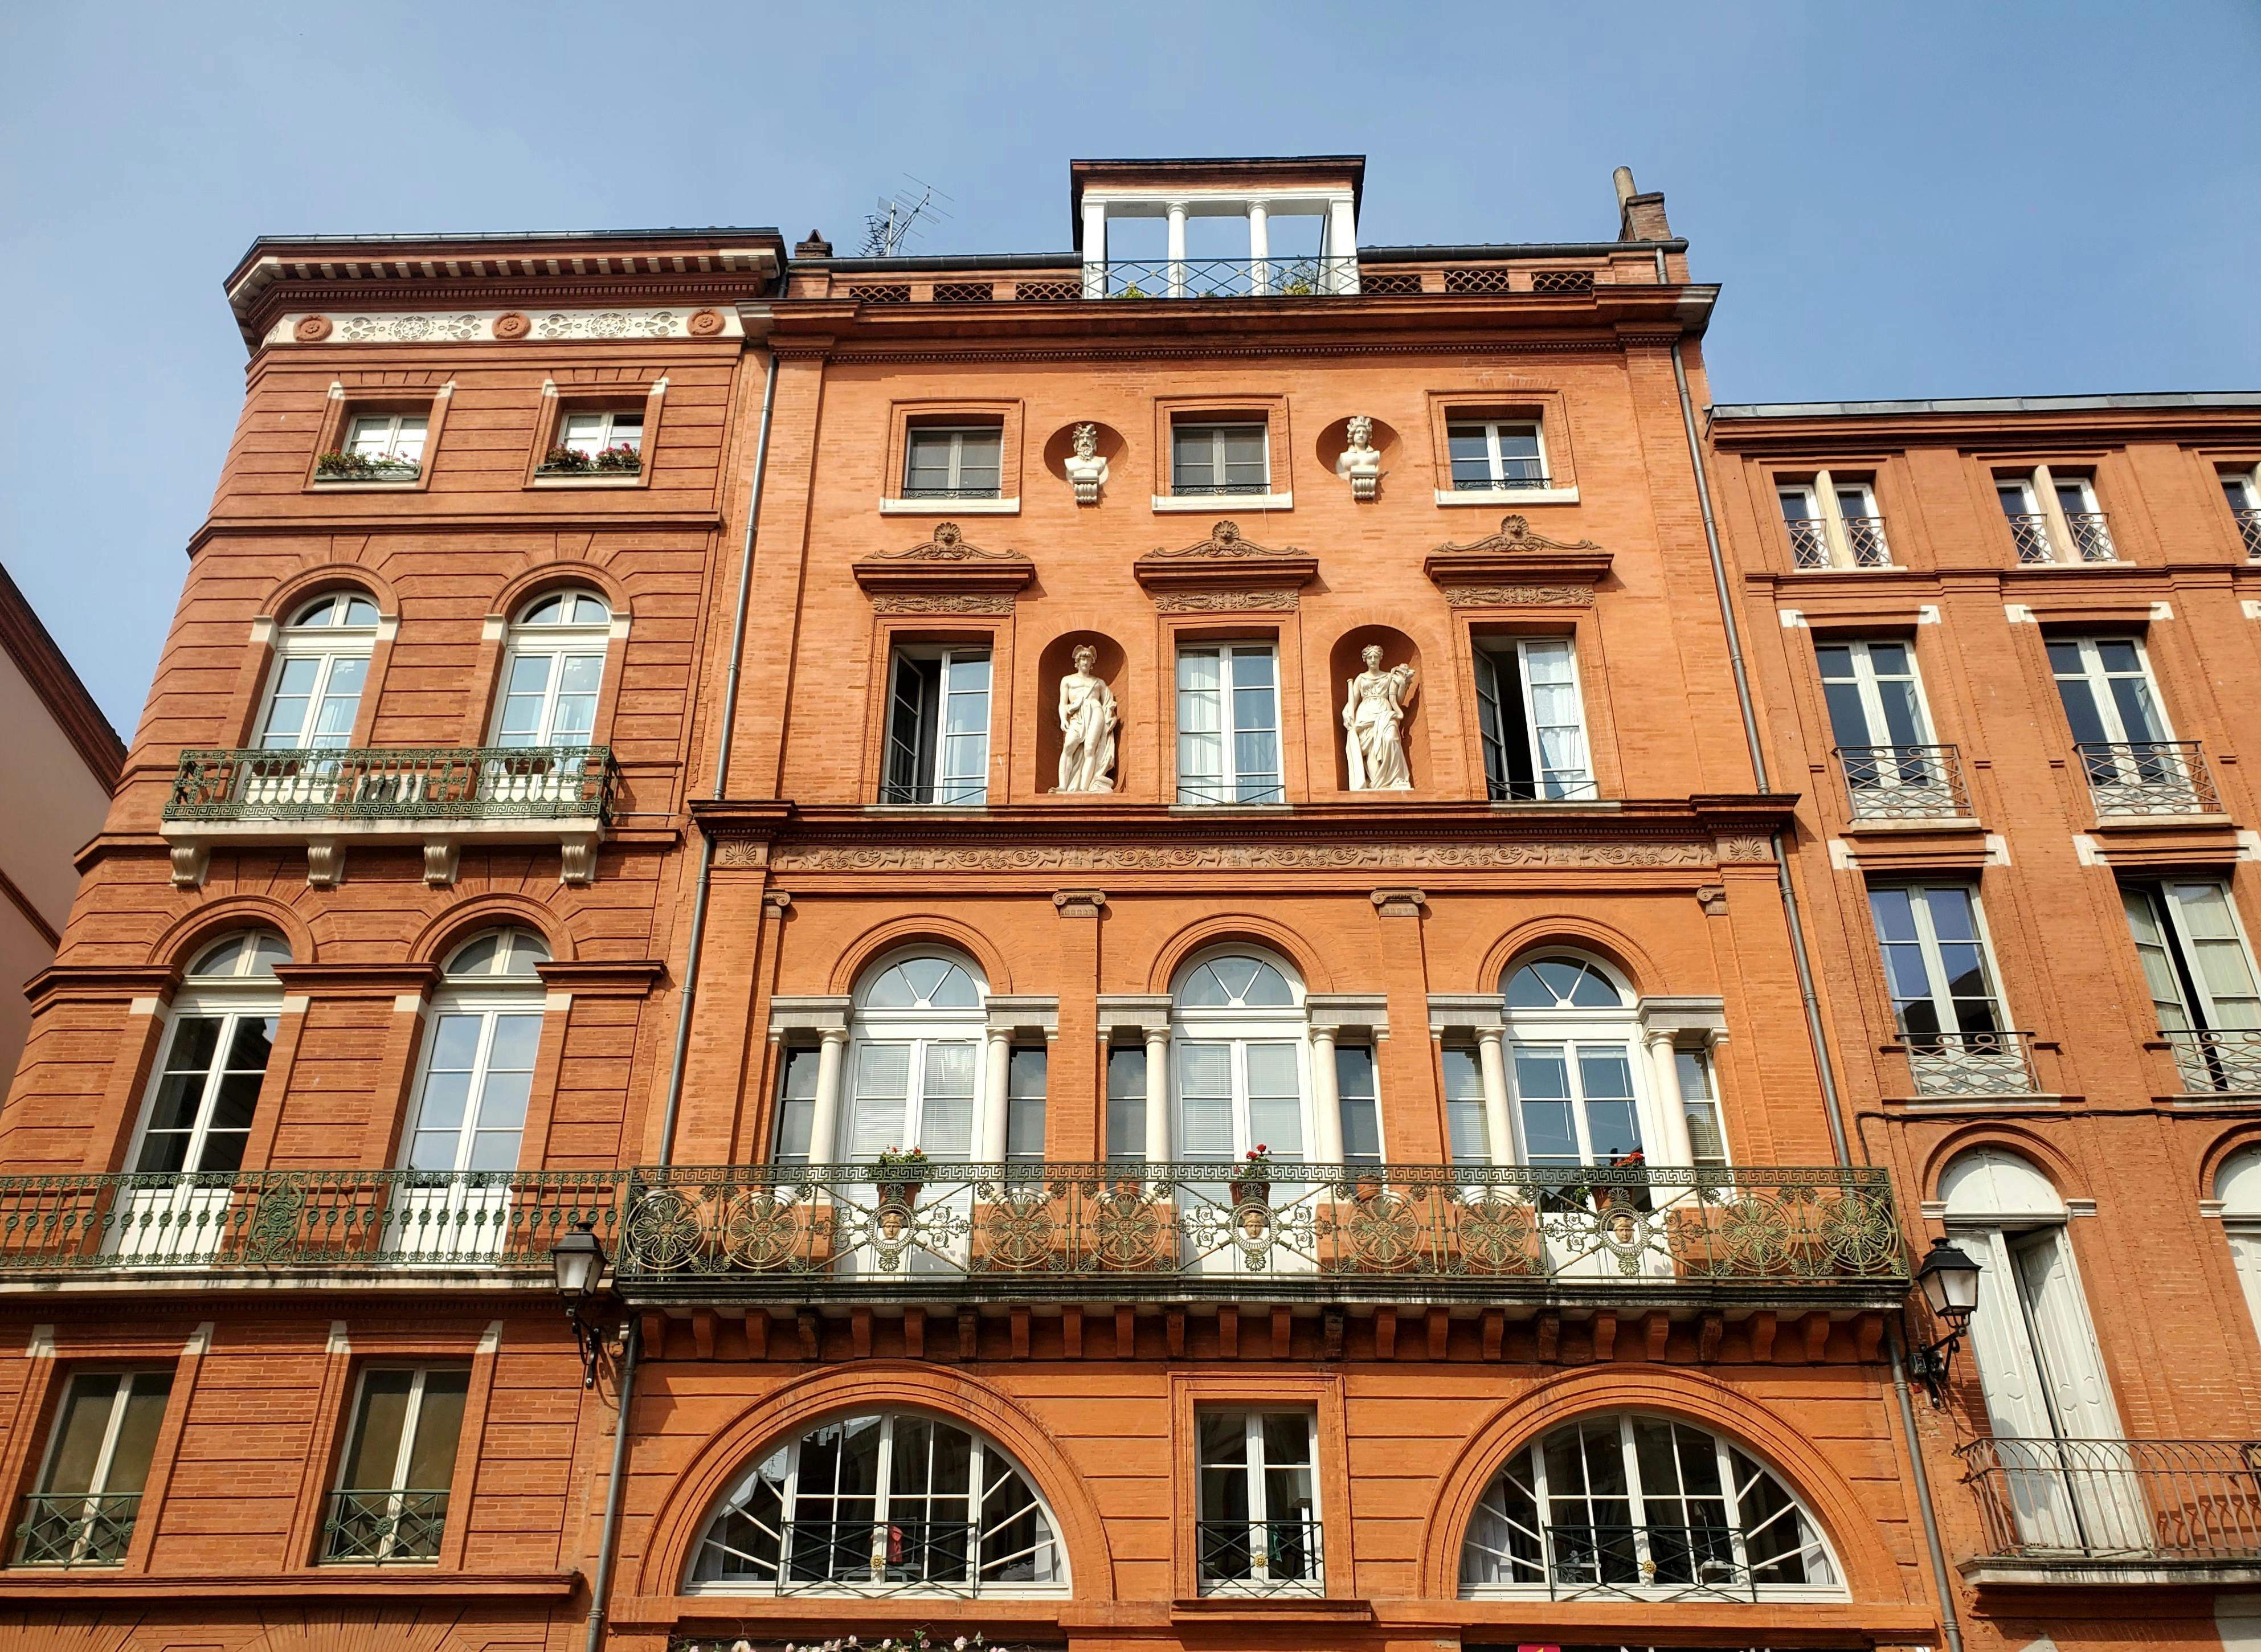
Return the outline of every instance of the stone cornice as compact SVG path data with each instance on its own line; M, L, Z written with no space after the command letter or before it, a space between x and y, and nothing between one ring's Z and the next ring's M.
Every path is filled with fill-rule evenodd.
M276 966L276 975L288 992L331 998L353 997L387 998L427 992L440 980L440 969L433 963L304 963Z
M57 964L39 972L23 987L24 995L38 1009L60 1001L113 1001L167 995L177 980L175 972L168 967L68 965Z
M602 514L589 507L587 493L571 494L571 503L552 510L395 514L395 509L367 509L356 514L327 514L269 518L208 517L190 538L185 550L191 558L212 538L231 535L298 535L484 532L547 536L556 532L716 532L723 523L722 512L650 511L634 508L634 495L626 491L604 496L620 501L621 507ZM396 507L403 496L385 499L387 507Z
M2058 452L2100 452L2131 441L2251 442L2261 435L2261 407L2179 407L2150 409L2101 406L2089 408L1862 412L1856 408L1791 417L1708 417L1706 440L1721 453L1755 457L1890 452L1909 448L1950 446L1986 451L2039 445Z
M664 964L655 959L635 960L586 960L543 962L535 966L537 974L549 988L571 992L577 995L641 997L646 995L667 975Z

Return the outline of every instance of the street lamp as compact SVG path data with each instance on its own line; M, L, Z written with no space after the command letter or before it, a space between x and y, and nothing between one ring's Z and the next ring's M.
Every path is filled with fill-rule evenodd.
M584 1304L592 1304L601 1289L607 1260L603 1246L593 1232L593 1223L584 1220L557 1241L551 1253L555 1278L585 1366L585 1389L593 1389L601 1340L600 1331L583 1318Z
M1977 1307L1981 1264L1945 1237L1935 1239L1916 1273L1916 1280L1933 1317L1947 1325L1948 1334L1913 1354L1912 1368L1917 1379L1924 1383L1935 1407L1944 1404L1944 1392L1953 1355Z

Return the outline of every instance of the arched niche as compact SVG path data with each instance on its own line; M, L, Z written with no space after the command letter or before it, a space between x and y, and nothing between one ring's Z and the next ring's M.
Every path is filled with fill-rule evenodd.
M1094 420L1075 420L1061 426L1046 442L1042 458L1048 473L1063 487L1070 485L1066 463L1073 451L1074 433L1084 422L1095 425L1097 456L1105 460L1109 469L1109 487L1123 485L1123 465L1128 452L1127 440L1111 426Z
M1349 446L1349 414L1329 423L1319 432L1315 445L1315 456L1327 478L1334 478L1336 463ZM1385 480L1396 470L1404 450L1401 433L1381 419L1367 414L1373 421L1370 442L1380 456Z
M1409 636L1391 626L1375 624L1359 627L1339 636L1330 651L1327 693L1328 728L1332 736L1334 776L1337 790L1351 796L1346 730L1341 721L1352 679L1364 669L1360 653L1369 644L1382 647L1384 671L1409 662L1416 668L1413 700L1401 729L1414 794L1435 789L1426 733L1426 702L1435 686L1428 681L1418 647Z
M1126 736L1134 721L1133 710L1124 704L1128 660L1122 646L1102 633L1088 630L1066 632L1048 643L1039 655L1038 664L1036 790L1050 795L1057 783L1064 736L1058 714L1059 680L1072 672L1074 649L1087 644L1098 651L1094 671L1114 695L1123 724L1116 729L1116 795L1126 791L1133 747ZM1105 794L1073 794L1102 797Z

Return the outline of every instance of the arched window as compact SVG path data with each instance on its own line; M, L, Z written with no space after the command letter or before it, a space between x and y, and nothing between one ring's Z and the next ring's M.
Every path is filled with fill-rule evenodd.
M406 1168L433 1173L516 1171L540 1038L545 990L535 970L551 955L543 939L527 929L503 929L484 932L463 944L447 959L429 1016L413 1125L407 1135Z
M994 1441L951 1423L912 1411L851 1414L826 1422L771 1450L729 1492L709 1519L694 1551L687 1590L716 1592L970 1595L1064 1592L1068 1579L1055 1522L1028 1476Z
M1260 1146L1280 1160L1308 1158L1312 1132L1309 1104L1309 1057L1302 989L1281 964L1245 948L1230 947L1199 955L1181 972L1171 995L1178 1157L1185 1160L1237 1160Z
M2261 1146L2244 1148L2229 1156L2217 1172L2214 1186L2234 1262L2257 1331L2261 1332Z
M492 743L505 748L586 746L592 738L611 627L611 612L600 598L585 590L568 590L540 595L522 607L509 629Z
M1633 995L1615 972L1595 959L1552 950L1511 963L1501 986L1509 1034L1508 1065L1518 1160L1532 1166L1605 1166L1642 1162L1647 1144L1663 1138L1654 1114L1653 1087L1644 1081Z
M258 743L265 750L337 749L349 745L380 618L376 603L362 592L341 591L316 598L300 608L279 634Z
M986 1029L983 985L971 962L943 952L922 950L884 960L863 980L855 995L852 1020L846 1160L870 1162L888 1148L921 1147L931 1159L970 1160L977 1139L977 1100L981 1096L980 1060Z
M1588 1592L1664 1599L1698 1596L1842 1596L1841 1576L1818 1525L1780 1477L1730 1440L1674 1419L1622 1412L1586 1418L1552 1431L1510 1460L1480 1500L1464 1543L1460 1572L1463 1596L1563 1598Z

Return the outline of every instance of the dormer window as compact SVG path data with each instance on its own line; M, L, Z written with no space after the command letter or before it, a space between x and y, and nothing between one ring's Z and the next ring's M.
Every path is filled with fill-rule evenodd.
M989 499L1001 497L1001 427L994 424L982 426L914 427L908 432L903 498L909 499Z

